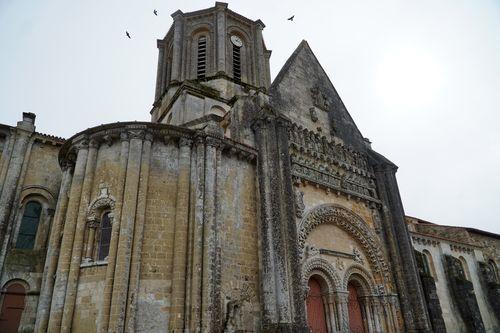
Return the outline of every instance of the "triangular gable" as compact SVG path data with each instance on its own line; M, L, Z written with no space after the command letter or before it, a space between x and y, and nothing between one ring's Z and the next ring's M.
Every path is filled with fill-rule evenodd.
M303 40L284 65L270 87L270 92L273 108L280 112L299 125L328 137L338 137L347 145L364 151L365 145L363 137L343 103L328 76L305 40Z

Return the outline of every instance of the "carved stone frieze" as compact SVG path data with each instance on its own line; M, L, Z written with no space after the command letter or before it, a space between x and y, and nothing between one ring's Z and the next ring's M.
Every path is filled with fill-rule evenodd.
M292 176L305 180L339 191L365 199L377 203L379 202L374 179L374 175L368 164L366 156L343 145L337 144L318 134L293 124L288 132L290 145L292 168Z

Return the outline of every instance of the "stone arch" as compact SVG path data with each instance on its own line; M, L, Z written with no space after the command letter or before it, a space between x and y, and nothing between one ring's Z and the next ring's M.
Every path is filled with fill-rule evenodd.
M43 199L46 203L48 207L54 209L56 202L54 196L49 189L43 186L33 185L31 186L27 186L22 189L20 197L20 202L23 203L30 199L32 197L38 197Z
M346 271L343 278L341 286L343 291L347 290L349 282L353 281L353 280L357 282L361 287L362 293L363 291L363 296L367 296L373 294L377 294L377 289L376 291L374 280L370 273L362 266L357 264L349 267Z
M110 196L107 188L101 188L99 196L90 203L88 210L87 217L87 221L89 224L94 223L99 223L102 215L106 210L110 210L111 212L114 210L116 201L114 197Z
M312 209L307 212L299 224L298 229L298 240L301 251L303 251L307 237L314 228L322 224L332 224L342 229L354 237L363 248L367 256L369 262L374 272L380 274L387 279L389 278L389 273L387 264L383 256L377 237L374 233L367 225L361 217L342 206L333 204L323 204Z
M316 257L317 258L312 258L307 261L306 262L303 267L303 285L306 286L310 277L316 274L320 276L324 279L327 284L329 292L332 292L339 289L341 285L341 281L338 275L335 270L327 260L322 258Z
M210 114L214 114L220 116L220 117L224 117L226 113L226 111L222 106L218 105L213 105L210 109Z

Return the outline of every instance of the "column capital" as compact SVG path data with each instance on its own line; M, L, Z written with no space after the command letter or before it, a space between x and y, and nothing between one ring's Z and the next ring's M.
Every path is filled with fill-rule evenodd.
M191 147L191 146L193 142L193 140L188 138L182 137L179 140L179 147L185 147L183 146Z

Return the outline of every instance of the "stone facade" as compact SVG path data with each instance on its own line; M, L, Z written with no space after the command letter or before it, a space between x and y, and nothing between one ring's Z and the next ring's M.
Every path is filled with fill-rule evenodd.
M499 280L497 268L499 263L500 253L495 245L500 239L499 235L486 232L477 229L445 226L435 224L412 217L407 217L407 222L412 238L413 246L420 254L422 262L421 266L426 266L425 272L421 272L422 278L426 277L433 280L442 315L447 332L499 332L498 303L499 298L497 293ZM435 302L434 308L438 307Z
M465 332L466 326L456 310L462 306L446 283L444 260L437 276L423 271L421 238L440 245L446 235L465 237L461 242L450 241L449 251L465 251L469 263L484 262L480 269L472 269L477 315L487 332L493 332L499 327L491 309L498 309L498 236L452 230L449 234L432 224L430 235L421 235L424 224L406 219L395 177L397 166L373 150L360 132L306 41L302 41L271 84L268 51L262 38L263 23L243 17L218 2L211 8L189 13L174 12L172 27L158 43L159 55L156 91L150 122L120 122L87 129L66 140L34 132L35 115L26 113L16 127L0 125L0 258L1 306L8 304L12 285L25 290L21 319L14 319L12 310L6 320L18 320L20 332L308 332L312 318L308 313L309 281L319 281L326 331L348 333L352 327L352 288L356 289L361 325L365 332Z

